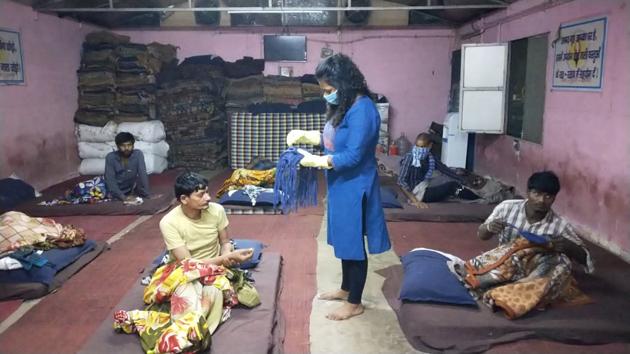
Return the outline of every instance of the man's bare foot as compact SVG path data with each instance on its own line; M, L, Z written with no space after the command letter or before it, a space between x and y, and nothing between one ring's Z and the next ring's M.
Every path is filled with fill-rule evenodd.
M348 319L352 317L360 315L364 312L364 308L362 304L353 304L346 302L334 311L325 316L327 319L339 321Z
M349 292L340 289L338 290L331 291L323 293L322 293L318 295L318 299L331 301L334 300L347 300Z

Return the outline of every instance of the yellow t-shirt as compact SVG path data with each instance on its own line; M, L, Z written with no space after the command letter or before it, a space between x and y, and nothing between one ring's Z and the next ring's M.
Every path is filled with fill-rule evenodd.
M160 222L159 226L167 248L169 251L185 245L194 259L205 259L219 256L220 252L220 244L218 234L219 231L225 229L229 223L224 208L219 204L210 202L207 209L201 211L201 217L197 220L189 219L183 212L180 205L178 206L165 215Z

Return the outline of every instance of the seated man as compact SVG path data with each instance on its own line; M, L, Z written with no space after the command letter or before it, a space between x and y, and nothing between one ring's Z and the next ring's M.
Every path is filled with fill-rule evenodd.
M431 152L432 142L430 135L427 133L421 133L416 137L415 144L411 151L406 154L400 162L401 166L398 180L398 184L403 192L408 198L411 204L420 208L427 208L426 204L422 202L424 193L435 169L435 160Z
M414 146L411 151L404 156L400 163L401 165L398 181L399 185L411 204L419 208L428 208L427 203L437 202L445 200L450 197L458 197L464 199L473 200L479 198L476 194L469 190L464 188L458 175L443 164L435 159L431 151L433 144L430 134L426 133L422 133L417 136ZM457 180L434 186L429 185L436 169L447 176Z
M431 152L433 144L431 137L428 133L420 133L416 139L416 143L411 152L407 153L400 162L400 171L398 179L398 184L408 199L410 204L420 208L428 208L427 203L434 203L444 201L450 198L455 198L489 204L496 203L514 196L513 190L497 181L472 174L468 176L464 176L434 158ZM438 184L431 180L435 169L451 181Z
M148 198L150 194L148 176L143 153L139 150L134 150L135 137L130 133L126 132L121 132L116 135L115 140L118 150L107 154L105 166L105 179L107 190L111 197L123 201L132 201L137 197L131 194L135 192L139 197Z
M177 177L175 183L175 194L180 204L163 217L160 223L160 229L173 261L157 269L143 295L144 302L150 306L147 310L117 311L114 315L114 328L129 333L138 333L145 352L160 353L205 352L211 342L211 336L220 324L228 319L230 309L238 303L248 306L255 306L255 302L246 303L254 297L259 301L257 291L249 292L249 297L238 279L244 273L225 269L249 259L253 256L253 249L232 250L227 233L228 222L223 206L211 202L206 179L196 173L184 172ZM163 306L167 302L171 304Z
M466 262L463 266L455 266L455 270L469 288L475 292L487 305L501 307L509 318L516 318L523 315L532 309L543 307L553 302L575 300L567 298L580 292L573 287L571 272L571 260L581 264L590 273L594 269L589 253L571 225L563 218L557 215L551 208L560 189L559 179L552 171L536 172L528 179L526 200L507 200L498 205L490 216L478 229L478 237L485 241L497 235L499 246Z
M164 216L160 222L160 229L167 248L174 259L180 261L191 258L213 264L229 267L246 261L252 257L253 249L244 249L233 251L227 232L228 220L224 208L219 204L210 202L211 198L208 192L208 181L201 175L191 172L184 172L177 177L175 183L175 195L180 204Z

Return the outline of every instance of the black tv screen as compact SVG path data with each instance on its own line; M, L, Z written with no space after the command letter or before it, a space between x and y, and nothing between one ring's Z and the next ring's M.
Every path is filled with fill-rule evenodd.
M306 61L306 36L286 35L264 35L264 59L267 61Z

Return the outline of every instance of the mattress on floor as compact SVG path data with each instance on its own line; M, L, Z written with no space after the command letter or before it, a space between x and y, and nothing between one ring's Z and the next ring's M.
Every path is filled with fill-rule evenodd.
M386 221L397 222L413 221L432 222L483 222L491 213L496 205L453 201L434 203L428 203L428 208L421 209L409 204L405 195L397 184L395 177L387 176L379 176L379 182L381 186L390 188L397 193L397 197L403 208L384 208Z
M66 265L56 273L49 284L45 284L40 282L26 282L4 283L0 283L0 301L15 299L33 299L42 297L47 294L56 290L66 281L101 254L108 246L106 242L96 241L94 246L90 251L83 253L77 258L72 260L70 264Z
M254 206L256 207L246 206L224 205L224 207L226 214L235 215L277 215L282 214L282 210L275 207L269 206Z
M408 204L404 199L401 203L403 207L402 209L396 209L390 208L384 209L386 221L398 222L413 221L436 222L484 222L491 213L496 205L450 202L428 203L428 208L421 209Z
M260 294L261 305L251 309L237 307L232 310L231 318L226 322L220 325L212 337L212 346L208 352L220 354L225 353L259 353L263 354L282 352L282 344L284 337L284 331L278 306L282 260L278 253L263 253L262 259L257 268L252 270L256 288ZM143 307L142 295L144 289L139 280L112 310L81 350L80 353L91 354L122 354L143 353L139 337L135 334L116 333L113 329L113 313L120 309L126 310L139 309Z
M41 216L48 217L82 215L150 215L161 212L169 208L175 201L173 189L175 178L178 172L177 170L169 170L157 175L149 175L151 198L144 200L143 204L139 205L126 205L121 201L114 201L92 204L66 205L46 206L37 204L43 201L50 201L63 195L66 190L70 189L78 183L90 179L92 176L82 176L74 178L53 186L43 191L42 196L33 200L18 205L14 210L22 212L30 216Z
M596 271L592 276L576 270L574 274L580 289L593 299L595 303L573 307L557 307L542 311L534 311L520 319L510 320L505 317L502 312L493 312L486 306L482 304L477 308L449 305L406 302L401 302L398 298L403 275L402 266L398 265L379 271L386 279L383 286L383 291L390 305L396 313L402 329L410 343L415 349L425 352L474 353L486 351L494 345L526 339L541 339L572 344L599 344L621 342L630 342L630 314L627 310L630 306L630 267L626 262L595 245L588 246L596 265ZM448 237L443 242L448 243Z
M281 214L281 210L274 207L274 195L273 190L269 189L260 192L256 197L254 205L252 205L252 201L249 195L242 188L225 192L218 201L225 209L227 214L240 215L270 215Z

